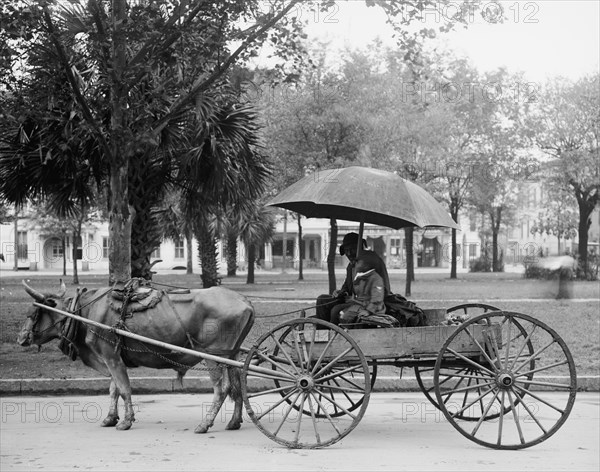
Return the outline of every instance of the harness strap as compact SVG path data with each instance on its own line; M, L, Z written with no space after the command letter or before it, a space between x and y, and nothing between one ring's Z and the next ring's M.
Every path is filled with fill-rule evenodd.
M187 329L176 308L172 305L170 300L167 295L166 299L168 304L172 307L172 308L178 321L180 324L184 332L189 343L191 349L195 349L195 345L194 341L195 341Z

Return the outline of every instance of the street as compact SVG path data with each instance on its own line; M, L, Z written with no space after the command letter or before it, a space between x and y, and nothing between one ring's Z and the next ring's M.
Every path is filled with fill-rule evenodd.
M212 398L209 394L134 395L136 421L132 429L125 432L99 427L108 410L108 396L4 397L1 401L1 471L58 470L228 470L286 471L293 470L478 470L544 470L596 471L600 468L598 448L600 442L599 393L579 392L571 416L556 434L540 444L520 451L499 451L480 446L459 434L420 392L372 394L367 411L357 428L337 444L320 450L286 449L265 436L244 414L245 422L239 431L226 431L225 426L232 412L233 403L227 403L212 429L205 436L192 433Z

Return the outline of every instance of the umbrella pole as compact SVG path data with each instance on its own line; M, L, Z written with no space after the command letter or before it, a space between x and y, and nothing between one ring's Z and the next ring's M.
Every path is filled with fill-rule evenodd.
M362 243L364 230L364 214L361 214L361 218L359 228L359 233L357 245L357 249L356 254L357 254L357 258L359 257L363 249L362 247Z

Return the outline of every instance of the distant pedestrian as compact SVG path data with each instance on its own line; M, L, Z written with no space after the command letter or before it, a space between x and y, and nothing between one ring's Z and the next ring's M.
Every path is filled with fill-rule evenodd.
M545 258L540 265L552 272L553 279L557 281L557 290L555 298L558 299L568 299L572 298L572 282L576 269L576 260L568 254L563 256Z

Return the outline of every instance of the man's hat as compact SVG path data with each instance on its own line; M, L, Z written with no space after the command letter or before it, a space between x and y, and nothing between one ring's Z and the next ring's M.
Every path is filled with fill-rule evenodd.
M358 238L359 236L358 234L354 232L350 232L345 235L339 249L340 255L344 256L345 252L344 246L352 246L356 247L358 242ZM367 247L366 239L362 239L363 244L363 248Z

